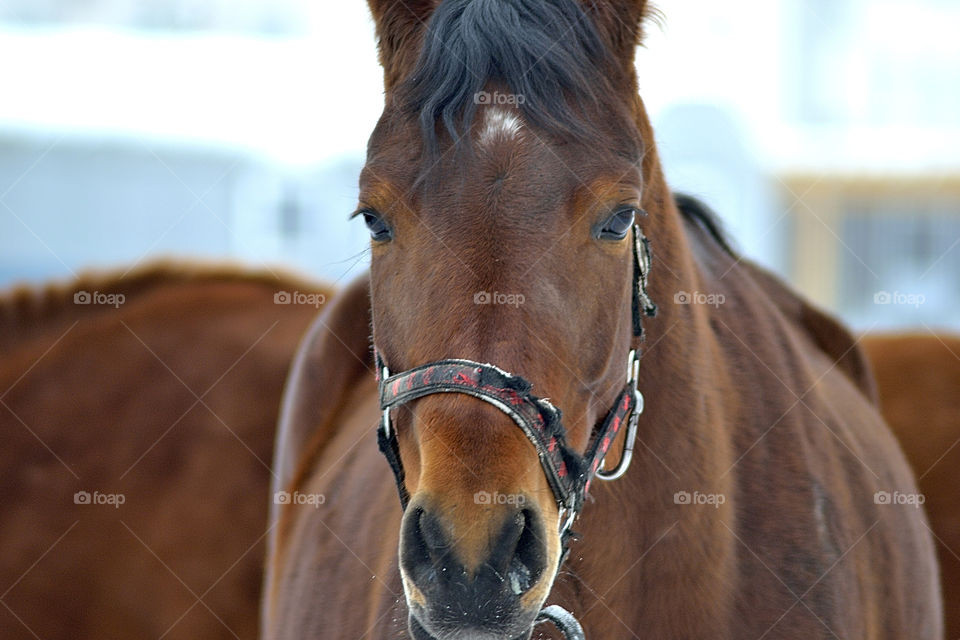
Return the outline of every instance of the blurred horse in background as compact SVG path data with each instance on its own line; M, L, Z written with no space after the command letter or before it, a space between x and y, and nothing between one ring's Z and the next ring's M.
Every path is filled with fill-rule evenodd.
M873 367L883 416L898 438L917 476L931 528L936 538L945 608L946 638L953 640L960 638L960 337L943 334L918 333L914 334L878 334L866 336L860 341Z
M258 597L264 550L271 454L282 384L297 343L319 306L296 301L320 301L331 289L293 277L209 266L165 264L146 267L129 274L94 275L42 290L21 287L0 298L0 605L0 636L6 640L41 638L48 640L159 638L183 640L256 637Z

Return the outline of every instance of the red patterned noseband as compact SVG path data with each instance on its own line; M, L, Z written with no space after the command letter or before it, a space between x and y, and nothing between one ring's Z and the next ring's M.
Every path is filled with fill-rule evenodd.
M384 410L378 438L381 450L387 458L394 472L403 508L409 500L395 433L391 426L390 409L427 395L439 393L458 393L472 396L491 404L507 414L521 429L534 446L562 517L560 531L564 535L581 509L593 476L612 480L621 475L629 464L636 435L637 421L643 405L636 378L638 363L635 352L630 351L627 382L584 455L579 455L567 445L560 411L547 400L534 396L531 392L532 385L521 377L512 375L493 365L466 360L446 360L434 362L391 376L378 356L380 406ZM615 470L607 474L599 471L610 446L625 425L627 437L620 463Z

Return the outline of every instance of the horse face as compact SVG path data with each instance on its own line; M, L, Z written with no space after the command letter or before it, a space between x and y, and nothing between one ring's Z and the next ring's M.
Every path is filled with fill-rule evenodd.
M602 65L604 42L576 2L536 3L500 23L500 14L468 15L483 3L445 2L437 10L413 80L400 87L406 58L392 47L418 39L390 32L409 15L376 15L388 88L387 107L369 143L358 208L371 232L371 293L375 346L393 373L449 357L490 363L533 382L533 393L562 409L569 445L581 453L621 389L631 336L632 255L629 232L641 200L643 144L633 121L636 99L613 90L618 72ZM392 410L410 498L400 533L400 566L413 636L421 640L470 637L508 640L526 637L552 586L562 552L558 509L534 447L507 414L470 396L446 393L427 396ZM515 78L489 78L453 116L466 124L459 132L447 129L424 104L463 101L464 86L443 98L458 74L470 85L474 67L503 63L516 52ZM579 84L586 99L567 104L563 86L575 90ZM519 74L536 64L545 70L539 77ZM590 136L570 135L577 126L581 124ZM524 107L528 99L544 107Z
M393 372L446 358L465 358L494 364L533 382L535 395L548 398L563 411L570 446L583 452L593 427L603 418L623 383L623 370L631 333L632 256L629 233L640 195L640 169L621 158L599 157L576 145L550 144L547 135L530 129L519 111L491 106L478 111L470 154L453 153L435 164L424 178L406 155L420 144L415 126L407 136L375 134L362 180L361 207L373 237L371 283L375 344ZM454 637L465 627L493 638L515 638L529 627L551 588L561 551L558 529L559 512L533 446L509 417L495 408L468 396L442 394L425 397L392 411L411 498L401 532L400 562L414 630L426 638ZM398 130L388 113L377 132Z

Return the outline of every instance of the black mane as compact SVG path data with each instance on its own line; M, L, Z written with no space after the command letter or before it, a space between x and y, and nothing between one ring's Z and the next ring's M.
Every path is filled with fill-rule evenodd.
M398 94L403 108L418 117L428 148L437 149L437 123L440 119L455 142L470 128L478 105L477 97L492 83L511 93L527 120L548 132L589 139L590 133L576 116L574 108L601 101L613 95L607 75L612 68L610 55L592 20L575 0L444 0L432 15L426 29L423 48L414 71L401 87Z
M732 246L724 230L718 215L703 202L692 196L680 193L674 193L674 200L681 214L686 220L707 232L711 237L726 253L735 258L739 259L740 255Z

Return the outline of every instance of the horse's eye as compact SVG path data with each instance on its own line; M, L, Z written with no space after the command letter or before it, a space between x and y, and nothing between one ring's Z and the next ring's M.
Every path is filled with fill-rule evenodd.
M623 207L617 211L601 225L597 232L598 239L605 240L621 240L626 237L634 223L636 212L636 207Z
M364 221L370 232L372 239L377 242L385 242L392 239L392 230L383 218L376 212L372 210L365 210L360 213L364 217Z

